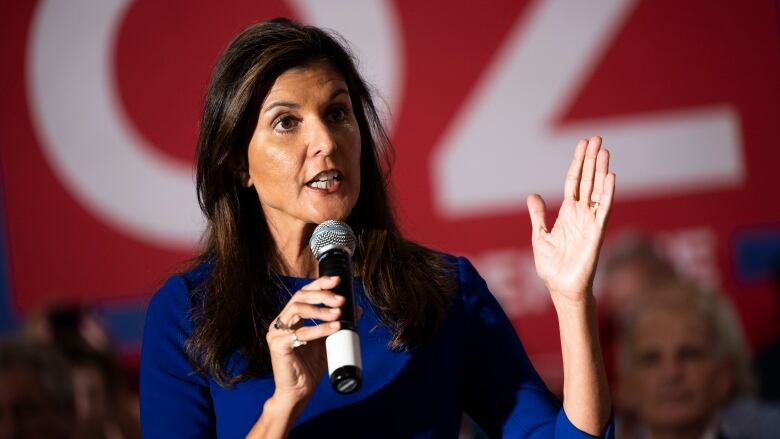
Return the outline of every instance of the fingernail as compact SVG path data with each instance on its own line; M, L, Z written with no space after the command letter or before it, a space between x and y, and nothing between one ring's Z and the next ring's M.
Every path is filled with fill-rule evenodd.
M334 294L334 299L337 300L344 299L344 297L340 295L336 294Z
M340 311L340 309L338 308L330 308L329 311L334 314L339 313Z
M333 328L337 328L341 325L340 324L339 322L331 322L329 325L329 327Z

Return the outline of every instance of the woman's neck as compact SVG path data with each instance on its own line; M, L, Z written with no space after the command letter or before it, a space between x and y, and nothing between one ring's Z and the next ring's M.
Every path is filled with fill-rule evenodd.
M317 277L318 269L317 262L312 253L308 244L314 225L296 224L287 224L287 227L281 227L277 224L271 224L269 221L269 228L274 242L281 266L279 268L280 274L289 276L313 278Z

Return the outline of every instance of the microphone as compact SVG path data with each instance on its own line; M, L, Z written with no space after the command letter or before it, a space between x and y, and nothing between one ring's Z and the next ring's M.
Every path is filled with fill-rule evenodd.
M337 393L347 394L357 391L362 385L362 365L359 339L356 323L356 307L352 284L352 275L351 258L356 246L356 238L349 225L341 221L327 220L316 227L309 242L310 247L319 264L319 276L340 276L340 283L332 290L346 299L341 309L341 330L325 338L329 376L332 387Z

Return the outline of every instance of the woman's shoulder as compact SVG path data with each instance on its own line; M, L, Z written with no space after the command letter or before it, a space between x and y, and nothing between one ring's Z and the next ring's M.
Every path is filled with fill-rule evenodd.
M186 319L193 304L197 297L196 293L204 282L211 270L211 264L205 263L201 263L187 271L170 276L156 292L150 300L147 310L147 322L155 321L157 317L161 318L170 317L179 317L175 320Z
M491 304L497 301L489 289L486 282L472 263L466 256L458 256L445 253L437 252L452 268L452 275L456 278L458 288L457 297L467 311L476 309L480 309L487 303Z
M464 285L468 285L476 281L480 281L484 282L474 266L466 256L459 256L433 250L430 250L436 254L452 267L452 274L457 280L462 290Z

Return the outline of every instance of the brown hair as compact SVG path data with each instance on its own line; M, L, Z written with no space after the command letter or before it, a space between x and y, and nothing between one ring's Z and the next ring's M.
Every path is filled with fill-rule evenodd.
M454 268L439 255L404 238L396 225L387 190L392 148L372 101L369 89L358 73L351 56L339 38L314 27L301 25L286 19L275 19L247 27L229 45L214 68L206 96L196 156L197 187L200 205L207 219L204 247L196 262L210 264L209 276L193 291L192 311L195 327L186 347L199 373L210 373L221 385L230 385L241 380L270 373L270 359L264 333L281 309L278 272L281 265L255 191L241 185L241 174L246 171L248 143L256 127L260 105L277 77L286 70L324 60L340 71L348 87L361 136L361 177L359 197L347 220L359 239L354 258L355 272L362 280L367 297L381 320L393 333L389 348L406 349L424 342L433 335L446 314L450 294L455 291ZM239 373L226 369L226 359L237 350L247 359L247 368Z

